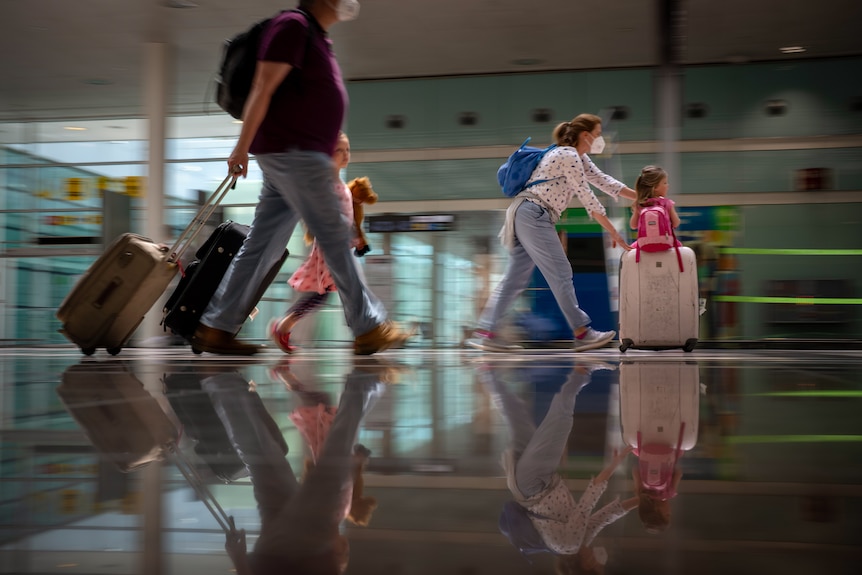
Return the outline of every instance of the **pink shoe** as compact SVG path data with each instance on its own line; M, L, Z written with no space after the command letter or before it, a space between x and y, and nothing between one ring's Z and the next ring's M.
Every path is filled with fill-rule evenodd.
M283 332L279 331L278 327L281 322L281 319L275 319L269 322L267 330L271 338L278 348L287 354L291 354L299 350L299 348L290 344L290 331Z

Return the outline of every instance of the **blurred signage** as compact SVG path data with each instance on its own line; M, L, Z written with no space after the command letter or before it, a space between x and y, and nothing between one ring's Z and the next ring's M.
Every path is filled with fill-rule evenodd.
M142 197L144 189L144 177L140 176L127 176L124 180L124 193L131 197Z
M456 218L454 214L405 215L401 214L377 214L365 216L367 232L376 233L403 232L451 231L456 229Z
M64 199L72 201L78 201L84 199L86 195L86 183L84 178L66 178L64 188Z
M83 225L101 225L103 221L103 216L100 214L89 214L87 215L47 215L42 217L42 224L48 226L60 226Z
M90 178L76 177L62 179L62 191L61 198L70 201L81 201L94 196L103 197L106 192L115 192L134 197L142 197L145 189L145 176L130 176L119 178L112 178L104 176ZM36 197L48 198L52 196L50 190L41 190L35 193Z

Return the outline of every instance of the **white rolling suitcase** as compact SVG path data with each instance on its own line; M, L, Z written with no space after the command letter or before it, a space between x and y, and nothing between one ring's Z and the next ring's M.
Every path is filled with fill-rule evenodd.
M642 484L649 489L658 489L672 497L674 471L680 456L695 446L698 438L700 385L699 368L697 363L680 361L656 361L634 362L623 361L619 367L620 387L620 416L623 441L634 449L639 461L639 471Z
M639 433L642 442L646 441L677 446L683 451L691 450L696 444L699 424L699 408L700 386L699 368L697 363L682 361L647 361L633 362L624 360L619 366L620 390L620 413L623 441L637 450ZM681 424L685 427L680 440L679 432Z
M694 253L690 248L681 247L659 252L641 252L638 263L636 250L624 253L621 261L619 298L620 351L624 352L629 348L666 349L681 347L688 353L696 347L699 330L699 313L697 267Z

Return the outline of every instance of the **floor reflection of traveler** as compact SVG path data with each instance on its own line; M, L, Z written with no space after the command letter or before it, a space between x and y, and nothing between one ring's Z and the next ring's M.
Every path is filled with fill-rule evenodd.
M387 369L376 369L373 364L365 364L348 373L340 400L316 454L316 461L310 465L302 481L298 480L290 464L259 418L251 418L243 407L250 396L246 380L234 370L208 377L202 381L202 386L212 399L236 450L248 469L261 518L261 531L252 551L246 553L245 530L233 528L227 537L225 547L240 575L277 573L334 574L343 573L349 561L349 542L338 528L350 512L355 475L367 456L367 451L356 444L360 423L382 389L381 377L386 375ZM310 394L305 399L315 402L323 397L306 390Z
M609 464L591 480L582 496L577 501L558 472L573 425L573 414L577 395L590 381L592 372L598 369L614 369L607 364L573 364L567 374L564 369L565 382L554 396L547 413L538 427L534 425L532 417L525 404L502 382L500 369L485 363L479 370L480 381L493 398L495 405L504 417L510 431L510 444L502 459L508 486L514 499L504 506L499 526L510 542L524 554L547 552L557 555L558 573L602 573L607 558L604 548L592 546L594 539L603 528L626 514L638 504L637 496L620 501L618 497L597 511L593 511L616 468L625 460L631 449L615 451Z

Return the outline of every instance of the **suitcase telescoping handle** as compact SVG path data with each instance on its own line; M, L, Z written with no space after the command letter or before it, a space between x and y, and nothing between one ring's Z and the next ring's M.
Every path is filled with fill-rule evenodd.
M235 528L233 518L227 514L217 501L195 468L175 444L166 450L167 459L174 464L210 512L216 521L226 534L230 534Z
M228 175L210 196L193 218L189 224L180 235L169 251L168 263L176 263L192 243L228 192L230 190L235 188L238 177L242 169L238 166Z

